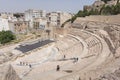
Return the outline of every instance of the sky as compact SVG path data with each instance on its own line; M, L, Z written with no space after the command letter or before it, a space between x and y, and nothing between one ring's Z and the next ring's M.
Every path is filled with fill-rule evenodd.
M28 9L44 10L45 10L49 12L56 11L62 11L66 12L75 13L79 11L80 10L82 10L84 5L90 5L96 0L0 0L0 12L23 12Z

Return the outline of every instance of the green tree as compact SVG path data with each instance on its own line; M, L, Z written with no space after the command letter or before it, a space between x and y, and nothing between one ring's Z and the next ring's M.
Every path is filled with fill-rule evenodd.
M71 21L71 19L69 19L65 21L61 26L62 27L64 27L66 23Z
M111 15L112 13L112 7L108 6L107 6L105 7L104 7L101 13L101 14L106 15Z
M100 13L97 9L93 10L93 9L89 11L89 15L99 15Z
M120 12L120 3L119 3L115 5L114 8L114 14L119 14Z
M100 13L104 15L116 15L120 13L120 3L118 3L118 4L110 6L103 6L101 9Z
M1 31L0 34L0 43L3 44L10 42L10 41L15 39L16 38L14 34L10 31Z

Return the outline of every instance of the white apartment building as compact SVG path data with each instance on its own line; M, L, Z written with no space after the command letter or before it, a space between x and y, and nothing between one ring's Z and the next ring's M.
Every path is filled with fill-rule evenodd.
M30 9L26 11L25 12L25 21L29 21L29 24L30 28L34 28L35 24L34 26L34 21L36 24L36 19L39 19L40 24L39 22L40 26L41 24L41 28L42 26L47 24L48 27L49 25L52 26L56 26L60 27L64 22L72 17L72 15L68 13L62 12L55 12L47 13L46 15L46 11L42 10L36 10ZM46 20L45 19L47 19L47 23ZM37 21L38 24L38 20Z
M43 30L47 29L47 19L45 18L38 18L34 19L33 23L34 21L34 29L45 29Z
M46 18L46 11L42 10L36 10L30 9L26 11L25 12L25 21L29 21L29 25L31 29L32 28L34 27L33 24L34 26L33 21L35 18Z
M72 17L72 14L64 12L52 12L48 14L47 15L48 21L50 24L51 25L60 27L64 22Z
M30 9L26 11L25 12L25 20L27 21L31 21L35 18L41 18L46 17L46 11L42 10L36 10Z
M57 24L58 20L57 22L58 18L58 13L56 12L52 12L47 14L48 22L51 24L49 25L57 26L58 22Z
M8 19L0 18L0 31L5 30L5 31L10 30L8 22Z

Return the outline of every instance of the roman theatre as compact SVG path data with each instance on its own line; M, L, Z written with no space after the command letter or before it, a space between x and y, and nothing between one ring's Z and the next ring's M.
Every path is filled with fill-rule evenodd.
M40 37L33 39L22 41L18 43L3 47L0 48L0 53L1 53L0 57L1 69L1 73L2 77L7 78L12 78L10 79L3 79L6 80L119 80L120 67L119 62L120 58L120 39L120 26L118 22L120 18L119 19L119 15L116 16L92 16L84 18L77 18L73 24L72 22L72 24L68 22L63 28L52 28L48 36L48 33L46 36ZM8 67L4 67L4 65L9 65ZM113 19L113 17L117 20Z

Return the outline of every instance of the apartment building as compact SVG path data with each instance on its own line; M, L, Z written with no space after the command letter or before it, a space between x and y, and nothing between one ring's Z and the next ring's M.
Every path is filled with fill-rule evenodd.
M52 13L48 13L47 16L48 21L50 25L52 25L57 26L58 24L58 13L56 12L50 12Z
M34 28L34 29L38 30L36 29L42 29L43 30L47 29L47 19L45 18L36 18L36 20L35 18L33 22Z
M26 11L25 12L25 20L28 21L33 21L34 18L39 18L46 17L46 11L42 10L36 10L30 9Z
M18 18L14 17L13 13L2 12L1 14L0 12L0 18L7 19L10 21L17 21L17 19Z
M25 12L25 21L29 21L29 25L32 29L34 26L33 25L35 24L33 24L34 20L34 19L39 18L46 18L46 11L42 10L36 10L30 9L26 11Z
M29 32L29 22L27 21L13 21L15 22L9 21L9 26L11 31L16 34L24 34Z
M0 31L5 30L5 31L10 30L8 23L8 19L0 18Z
M6 19L13 17L13 13L2 12L1 14L0 12L0 17Z
M69 13L63 12L52 12L47 14L48 22L50 25L60 27L64 22L72 17L73 16Z

